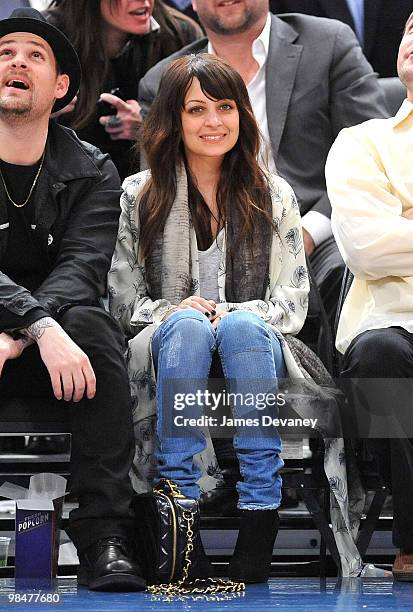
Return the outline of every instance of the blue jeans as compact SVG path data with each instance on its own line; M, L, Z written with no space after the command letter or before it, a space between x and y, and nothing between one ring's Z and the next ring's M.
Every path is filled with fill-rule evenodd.
M165 434L164 421L174 408L169 400L165 401L168 384L173 379L179 379L179 388L185 393L195 393L194 380L198 388L206 388L213 355L217 349L225 377L230 383L230 392L241 393L277 393L277 379L287 376L282 352L278 339L257 315L244 311L236 311L224 316L216 331L206 316L193 309L177 310L162 323L152 338L152 352L157 374L157 443L156 456L158 464L159 478L167 478L176 481L184 495L197 499L200 495L197 481L202 474L193 461L193 456L206 448L205 436L199 427L186 427L184 436ZM234 447L238 457L243 481L237 484L240 509L276 509L281 503L281 478L278 472L283 465L281 457L281 440L275 427L271 425L263 431L261 427L237 427L234 439ZM261 412L254 406L240 406L234 402L231 408L234 418L257 418L261 423ZM197 404L190 409L190 418L200 418L203 412L202 405ZM279 416L275 405L271 413L274 418Z

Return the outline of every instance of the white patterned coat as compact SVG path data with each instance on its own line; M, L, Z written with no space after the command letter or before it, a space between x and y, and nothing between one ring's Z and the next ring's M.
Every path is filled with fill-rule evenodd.
M154 299L149 295L145 279L145 268L137 257L138 250L139 228L137 221L136 206L146 182L150 175L148 170L127 178L123 184L124 192L121 198L121 213L117 242L108 279L110 312L120 324L128 340L127 362L133 403L133 417L136 445L136 451L131 475L134 489L140 493L150 490L156 467L153 452L153 446L156 416L156 382L151 350L151 339L163 316L173 304L163 299ZM281 178L272 174L270 181L273 216L276 229L273 233L270 251L269 280L265 300L257 300L241 303L227 303L225 297L225 239L218 275L218 283L221 305L229 310L242 309L256 313L270 326L280 340L288 374L293 379L306 377L284 339L284 334L297 334L306 319L309 285L298 204L291 187ZM337 523L340 535L338 544L342 561L347 568L343 567L344 575L353 575L361 567L361 561L351 537L348 515L347 488L339 503ZM214 489L221 476L209 434L206 430L207 448L196 459L203 473L199 483L202 490L206 491ZM193 294L199 295L199 270L198 249L195 231L190 227L190 268L192 272L191 287ZM347 487L345 468L337 459L342 449L342 440L336 440L336 453L329 455L329 471L336 480L336 473L340 472L340 481ZM186 176L184 181L178 178L176 201L187 202ZM173 262L167 261L170 274L174 273Z
M155 396L156 381L151 352L151 337L165 313L172 305L168 300L150 298L145 281L145 269L137 257L139 233L137 224L136 203L149 176L148 170L125 179L122 198L118 238L108 279L110 312L119 322L129 340L128 364L133 400L133 418L137 445L133 473L134 488L140 492L147 490L154 469L153 448L154 417L156 413ZM278 333L298 333L306 318L309 287L298 205L292 189L282 178L272 175L270 179L273 216L277 230L273 232L270 254L269 274L270 280L265 301L258 300L242 303L227 303L225 297L225 238L218 276L218 282L221 305L231 310L240 309L254 312L262 318ZM198 250L195 232L192 227L190 231L191 285L194 295L199 295L199 273ZM216 474L216 460L210 453L210 447L200 457L204 472L210 476ZM291 376L301 376L288 347L284 345L283 350L288 371ZM186 180L178 181L177 198L187 198ZM209 489L215 484L206 478L200 485ZM168 262L168 266L173 274L173 263Z

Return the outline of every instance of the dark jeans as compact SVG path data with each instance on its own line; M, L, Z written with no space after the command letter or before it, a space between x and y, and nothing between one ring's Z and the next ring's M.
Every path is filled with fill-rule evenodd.
M356 421L358 411L369 409L373 425L375 419L398 413L397 423L408 432L407 426L410 419L409 408L411 401L405 392L407 387L403 387L403 380L413 378L413 335L399 327L366 331L354 339L345 354L341 376L352 381L345 381L349 401L355 412ZM393 542L396 547L401 548L406 552L413 552L413 439L407 437L395 438L390 435L385 439L376 438L368 440L368 445L377 460L378 468L383 479L392 491L393 497ZM380 392L374 386L374 381L358 381L355 379L400 379L379 386Z
M110 535L131 538L133 519L131 507L132 489L128 473L131 466L134 449L129 383L123 357L123 338L119 328L110 315L100 308L77 306L66 311L59 322L68 334L89 357L97 379L97 391L94 400L83 399L78 403L66 403L72 431L71 480L70 491L79 499L79 508L71 512L69 534L80 552L102 537ZM32 397L48 399L54 398L48 372L40 358L37 344L25 350L19 359L6 362L0 382L0 397Z

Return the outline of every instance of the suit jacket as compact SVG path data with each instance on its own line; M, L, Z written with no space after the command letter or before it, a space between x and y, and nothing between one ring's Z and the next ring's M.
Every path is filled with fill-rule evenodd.
M273 156L279 174L291 184L298 198L302 215L313 209L330 217L331 208L326 191L324 172L325 161L330 148L338 133L343 128L357 124L371 118L389 116L377 78L361 51L354 34L349 27L337 21L296 14L277 17L272 17L269 53L266 65L266 99L268 124ZM157 92L161 76L170 61L184 54L205 52L207 48L207 38L190 45L153 67L140 82L139 101L145 115Z
M413 10L413 0L365 0L364 41L363 51L371 64L381 77L398 76L396 67L398 50L403 32L404 25ZM288 13L297 12L317 16L337 19L349 25L354 29L354 22L346 0L270 0L270 10L274 13Z

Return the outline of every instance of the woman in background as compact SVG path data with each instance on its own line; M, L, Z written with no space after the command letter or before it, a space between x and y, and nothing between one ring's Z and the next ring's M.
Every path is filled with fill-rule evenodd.
M174 412L171 380L181 394L205 390L213 358L218 356L231 393L277 393L279 379L288 374L283 333L298 333L306 317L308 287L299 211L293 192L283 179L263 173L257 162L260 140L245 84L237 72L228 64L215 56L203 54L176 59L164 74L157 97L145 121L142 138L150 169L125 180L118 240L109 277L110 307L129 339L129 376L148 392L146 404L151 402L154 370L156 374L156 481L165 478L176 482L184 495L198 499L200 471L193 458L206 448L205 436L200 427L185 427L185 436L173 424L175 414L198 419L203 413L202 405L187 407L182 413ZM228 573L233 580L262 583L268 579L273 547L278 527L278 508L281 498L281 440L275 427L238 427L233 441L243 478L237 485L241 518L239 535ZM234 417L261 420L258 406L231 405ZM153 363L145 370L135 365L146 354ZM141 396L135 411L144 415L148 408ZM266 413L277 417L277 405L266 406Z
M137 101L139 81L150 68L162 59L202 36L202 30L194 21L158 0L106 0L53 0L47 15L49 20L63 31L70 40L78 53L84 77L77 99L59 119L76 130L80 138L91 143L110 154L122 178L131 173L131 148L136 140L137 130L141 123L140 107ZM108 105L112 105L111 116L108 112ZM97 105L99 99L108 104Z

